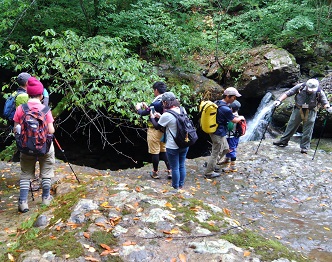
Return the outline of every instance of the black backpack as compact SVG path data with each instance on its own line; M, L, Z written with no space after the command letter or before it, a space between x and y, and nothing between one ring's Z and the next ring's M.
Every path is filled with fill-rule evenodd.
M183 148L188 147L192 145L196 142L198 138L197 133L192 121L184 111L182 107L180 107L180 113L178 113L172 110L167 110L167 112L173 115L176 119L177 132L175 136L170 132L174 140L179 148Z

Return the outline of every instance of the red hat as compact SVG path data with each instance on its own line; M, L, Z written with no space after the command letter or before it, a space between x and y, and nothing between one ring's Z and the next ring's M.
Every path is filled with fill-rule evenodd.
M34 77L30 77L27 82L27 94L32 96L39 95L43 94L44 88L42 83Z

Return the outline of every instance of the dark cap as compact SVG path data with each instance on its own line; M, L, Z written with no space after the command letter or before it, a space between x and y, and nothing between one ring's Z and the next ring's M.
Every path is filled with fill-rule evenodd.
M23 72L21 73L17 76L17 82L19 85L20 86L25 86L25 84L26 84L28 80L31 76L29 73Z
M232 111L238 111L241 107L241 103L238 101L236 100L228 106L232 109L234 110Z

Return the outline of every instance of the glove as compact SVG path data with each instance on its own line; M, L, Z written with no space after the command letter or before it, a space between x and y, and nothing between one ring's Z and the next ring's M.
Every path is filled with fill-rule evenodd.
M274 106L277 107L281 104L281 101L279 100L275 100L274 102Z
M326 109L328 113L332 114L332 107L329 107Z

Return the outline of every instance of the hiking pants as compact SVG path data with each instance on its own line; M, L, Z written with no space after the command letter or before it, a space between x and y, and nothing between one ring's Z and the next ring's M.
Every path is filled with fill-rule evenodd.
M158 154L161 152L166 152L166 144L163 142L161 140L163 136L163 133L159 130L158 130L153 127L149 127L147 131L147 135L148 151L151 154Z
M234 159L235 158L236 160L237 152L237 148L239 143L239 139L241 139L238 137L230 137L226 139L228 140L227 141L229 146L229 151L226 155L226 158ZM222 156L220 159L222 160Z
M186 175L186 168L185 163L186 157L189 147L185 147L187 148L183 148L173 149L167 148L167 154L171 170L172 170L172 187L176 189L181 188L184 186Z
M306 150L310 149L310 143L314 127L314 125L317 113L315 110L309 110L308 119L303 123L302 138L301 136L300 148ZM300 125L302 121L301 115L300 113L300 109L296 108L294 108L291 115L284 133L280 139L280 142L287 143L297 130Z
M52 142L49 152L47 153L43 156L33 156L22 153L20 153L21 177L19 178L25 180L34 179L35 177L36 162L39 161L40 174L40 178L50 178L54 177L54 171L55 157L54 146Z
M207 174L214 172L215 167L219 156L222 158L223 157L229 152L229 148L227 140L225 136L219 136L214 134L210 134L211 139L212 143L212 151L207 164L206 173Z

